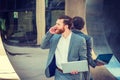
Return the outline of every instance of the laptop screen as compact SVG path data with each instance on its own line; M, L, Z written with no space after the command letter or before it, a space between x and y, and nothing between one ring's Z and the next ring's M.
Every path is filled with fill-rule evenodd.
M108 64L113 55L114 54L99 54L96 59L96 60L100 60L106 63L107 64Z

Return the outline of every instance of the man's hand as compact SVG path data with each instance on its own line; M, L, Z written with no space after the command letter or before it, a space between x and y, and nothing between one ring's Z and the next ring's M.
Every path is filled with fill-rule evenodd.
M57 28L54 26L49 29L49 30L51 34L56 34L56 32Z
M105 65L105 63L101 61L97 60L96 61L97 66L101 66Z
M78 74L78 71L72 71L71 74Z

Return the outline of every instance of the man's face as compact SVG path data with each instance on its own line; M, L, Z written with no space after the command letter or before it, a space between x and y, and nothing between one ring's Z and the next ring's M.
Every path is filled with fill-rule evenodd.
M58 19L56 22L55 28L56 26L56 31L54 31L58 34L62 34L65 30L65 24L62 22L65 20L61 19Z

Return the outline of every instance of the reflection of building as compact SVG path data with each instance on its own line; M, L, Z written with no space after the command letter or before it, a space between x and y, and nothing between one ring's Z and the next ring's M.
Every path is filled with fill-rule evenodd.
M24 0L21 1L17 0L9 0L11 1L5 0L1 0L0 3L0 17L4 19L5 19L6 31L7 38L6 40L10 43L16 43L16 44L29 42L30 44L30 41L34 41L35 43L36 33L37 33L36 30L36 21L35 10L36 2L33 0L28 0L30 1ZM31 36L29 35L34 36L31 38L27 38L29 37Z
M46 21L45 19L46 23L45 22L46 26L46 30L45 28L46 32L50 27L54 25L56 20L59 15L61 15L66 14L72 17L76 15L80 16L85 17L85 0L46 0L46 4L48 5L45 6L46 12L45 10L46 14ZM38 11L40 11L35 14L37 14L38 14L38 17L39 15L38 13L40 12L41 11L39 9ZM37 41L41 40L41 38L39 34L39 40ZM39 3L43 1L37 0ZM45 32L41 31L40 33L42 32L43 33ZM36 5L36 7L40 7L38 6ZM41 19L39 18L36 20ZM43 18L42 20L44 20ZM76 4L73 4L74 3ZM37 11L37 8L36 10ZM43 15L44 17L44 14Z
M36 48L36 47L24 48L24 47L33 45L35 46L40 44L42 38L45 33L50 27L51 26L55 24L55 21L59 15L64 14L66 14L72 17L75 16L82 16L86 21L88 33L93 37L94 41L94 51L98 54L114 53L114 54L119 61L120 61L120 53L119 55L120 49L119 50L120 44L120 26L119 28L120 22L119 24L120 18L120 14L119 16L120 10L119 1L117 0L0 0L0 18L1 18L5 20L5 25L6 29L5 34L8 37L5 40L3 37L4 42L3 43L7 42L5 46L6 51L10 54L9 56L13 62L16 61L14 65L16 69L17 70L21 69L21 64L23 64L23 62L26 62L26 66L22 66L24 67L26 71L32 70L28 68L29 63L28 62L34 63L35 68L30 72L36 71L34 70L38 64L40 60L39 61L41 55L37 56L33 56L36 54L34 53L39 53L38 51L35 52ZM20 66L16 67L17 61L19 61L19 56L20 58L20 62L19 62ZM36 57L38 58L37 62L32 62ZM17 58L15 59L14 60L14 55L18 55ZM87 32L85 28L84 30L82 31ZM32 60L28 60L28 58L32 58L31 59ZM33 67L33 65L30 65L29 67ZM24 57L25 61L22 61ZM25 75L21 75L25 77L27 76ZM24 56L22 58L21 55L22 55ZM22 47L20 46L18 45L22 45ZM31 53L31 54L30 54L27 53ZM32 53L32 57L31 56L31 55ZM30 74L31 77L31 72ZM101 75L100 78L101 80ZM31 79L34 80L36 79Z
M7 40L8 40L13 43L22 44L30 44L28 43L35 45L33 44L37 44L39 45L41 41L42 36L44 35L46 31L48 31L49 28L54 25L56 20L59 15L67 14L71 16L77 15L83 15L84 13L84 6L85 0L70 0L72 1L66 0L28 0L21 0L23 1L15 0L8 1L6 0L1 0L0 3L0 17L4 18L6 20L6 24ZM78 6L78 11L79 12L73 11L77 9ZM77 4L74 5L72 4L73 2ZM68 5L73 5L74 7L70 6ZM75 7L76 6L76 9L72 9ZM79 5L80 3L80 7Z
M120 45L120 44L118 44L120 39L119 36L119 29L115 24L119 24L119 14L118 16L119 10L119 6L117 1L110 0L108 1L102 0L98 1L94 0L53 0L21 0L23 1L15 0L9 0L11 1L5 0L0 0L0 18L4 19L5 21L5 23L6 31L4 31L6 36L7 36L7 42L10 43L20 45L40 45L41 40L46 31L53 25L55 24L55 21L59 15L64 14L66 14L72 17L75 16L82 16L85 20L87 24L87 28L83 29L84 32L87 33L86 29L88 32L94 39L94 45L98 47L95 47L98 52L99 50L99 49L98 45L103 46L106 44L107 45L109 44L114 50L116 53L119 52L119 49L115 47ZM103 38L105 39L101 41L103 42L98 44L96 35L98 36L99 34L99 39L103 39ZM102 48L104 49L101 51L105 51L106 53L106 48ZM104 22L103 24L104 20L108 21L105 24ZM108 30L105 32L103 32L104 29ZM108 51L111 52L110 48L108 48ZM112 1L115 4L113 5L112 6ZM107 26L112 27L108 29ZM110 35L115 35L114 37L110 37L112 36ZM96 33L97 30L100 33ZM114 32L113 30L115 29L116 31ZM117 15L118 17L114 16ZM113 10L113 12L110 11ZM108 24L112 23L111 24L111 25ZM115 39L113 40L112 38L113 38ZM108 17L111 16L113 17ZM94 29L92 28L95 27ZM113 43L115 44L110 44ZM114 21L114 25L113 24Z

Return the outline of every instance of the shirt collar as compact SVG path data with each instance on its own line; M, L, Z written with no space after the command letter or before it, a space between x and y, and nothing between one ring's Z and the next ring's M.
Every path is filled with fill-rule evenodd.
M71 31L67 38L64 38L62 35L61 38L66 39L70 39L72 34L72 33Z

